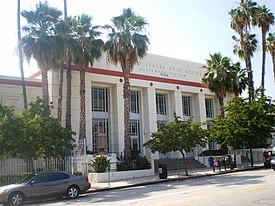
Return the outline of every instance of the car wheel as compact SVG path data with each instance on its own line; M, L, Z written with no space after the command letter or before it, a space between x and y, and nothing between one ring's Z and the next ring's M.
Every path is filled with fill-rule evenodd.
M16 193L12 193L9 197L9 200L8 201L10 205L12 205L17 206L22 204L24 200L24 196L23 194L19 192L14 192Z
M67 196L68 198L73 199L77 198L79 194L79 188L76 186L70 186L67 191Z

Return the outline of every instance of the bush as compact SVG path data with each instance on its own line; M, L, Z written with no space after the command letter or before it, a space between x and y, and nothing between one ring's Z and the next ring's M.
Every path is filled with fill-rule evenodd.
M96 158L92 160L92 162L88 165L90 165L94 168L95 172L105 172L107 169L108 168L110 167L110 160L108 160L106 156L97 156Z
M137 170L145 169L149 169L151 168L151 164L149 160L144 156L139 156L141 155L135 152L134 155L132 152L133 159L132 164L127 164L127 162L125 162L125 160L122 154L118 156L117 157L117 158L120 162L117 163L117 171Z
M138 156L135 162L135 164L138 170L139 169L149 169L151 168L151 164L148 159L144 156L142 157L143 156Z

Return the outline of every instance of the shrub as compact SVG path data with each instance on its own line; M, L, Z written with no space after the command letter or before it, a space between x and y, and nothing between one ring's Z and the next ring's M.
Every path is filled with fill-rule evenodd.
M97 156L96 158L92 160L92 162L88 165L90 165L94 168L95 172L105 172L107 169L108 168L110 167L110 160L108 160L106 156Z
M117 155L117 159L120 161L117 164L117 171L137 170L145 169L149 169L151 168L151 164L149 160L144 156L139 156L141 155L135 152L133 156L133 152L132 154L133 158L132 164L127 164L127 161L126 163L122 154L118 156Z
M135 162L136 168L139 169L149 169L151 168L151 164L149 160L144 156L138 156Z

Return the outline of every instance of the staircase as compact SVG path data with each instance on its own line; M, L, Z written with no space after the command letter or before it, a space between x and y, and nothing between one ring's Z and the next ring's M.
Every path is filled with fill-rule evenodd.
M160 160L155 160L155 164L154 166L155 172L157 172L160 164L164 164L167 165L167 170L169 171L184 170L184 163L183 159L158 159ZM202 164L198 161L193 158L186 158L185 160L187 168L188 169L193 169L206 168L206 166Z

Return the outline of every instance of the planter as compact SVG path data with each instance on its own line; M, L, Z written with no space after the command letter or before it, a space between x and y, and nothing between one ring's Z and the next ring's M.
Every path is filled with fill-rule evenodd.
M90 182L93 183L101 183L111 181L115 181L119 180L128 179L139 177L151 176L154 175L154 171L152 167L151 169L139 170L120 171L110 171L102 173L88 173L88 177Z

